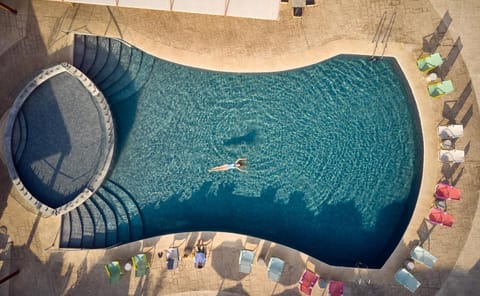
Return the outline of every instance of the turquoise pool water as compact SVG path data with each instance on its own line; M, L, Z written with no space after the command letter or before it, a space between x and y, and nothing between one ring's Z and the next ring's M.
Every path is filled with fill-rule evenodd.
M136 96L111 102L119 140L116 158L109 179L122 186L138 203L145 221L146 237L183 231L214 230L247 234L281 243L299 250L330 264L352 266L360 262L371 267L381 267L399 241L410 219L418 194L423 158L420 126L414 100L396 61L390 57L373 63L365 57L342 55L312 66L285 72L254 74L232 74L207 71L182 66L156 59L148 81ZM240 157L248 157L248 174L234 171L207 173L208 168L233 161Z
M397 245L409 222L417 199L422 174L423 146L418 115L413 97L395 59L385 58L372 63L367 57L341 55L318 64L294 70L275 73L245 74L222 73L186 67L160 60L116 40L93 36L75 36L74 64L93 80L109 102L116 129L116 151L110 172L101 187L84 203L62 216L59 246L70 248L104 248L162 234L195 231L225 231L246 234L284 244L332 265L381 267ZM86 121L79 108L72 108L69 84L55 79L48 85L49 100L36 100L38 107L26 104L17 127L18 135L12 146L33 168L41 162L50 171L65 159L80 159L86 174L95 163L88 162L84 155L90 153L91 159L98 159L98 151L90 149L101 138L89 138L85 147L77 147L74 136L91 135L93 130L78 127L74 123ZM57 125L50 121L49 134L62 136L60 146L44 145L48 150L31 150L38 139L31 136L46 114L40 110L51 110L57 105ZM47 189L58 188L59 180L80 180L77 175L54 171L56 175L40 184L47 187L36 192L45 204L69 202L69 191L59 190L57 195L48 193ZM235 161L239 157L248 157L248 173L233 171L209 173L208 168ZM24 184L36 184L38 177L48 176L43 173L39 175L22 174ZM98 113L94 112L88 116L93 123ZM65 125L68 117L76 119Z

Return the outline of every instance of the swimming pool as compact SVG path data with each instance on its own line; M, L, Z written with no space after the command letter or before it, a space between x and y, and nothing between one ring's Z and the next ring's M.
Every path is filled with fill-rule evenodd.
M395 60L388 57L373 63L363 56L341 55L318 64L285 72L253 74L238 74L214 72L182 66L151 57L142 52L142 59L149 59L150 72L142 81L142 89L129 96L114 98L112 90L105 87L103 91L110 103L118 137L117 153L105 187L114 184L134 200L143 221L143 237L186 231L216 230L247 234L285 244L332 265L355 266L359 261L373 268L382 266L399 241L410 220L418 194L423 161L422 142L419 120L413 97ZM248 157L248 174L234 171L207 173L208 168L233 161L240 157ZM125 83L123 94L138 85Z

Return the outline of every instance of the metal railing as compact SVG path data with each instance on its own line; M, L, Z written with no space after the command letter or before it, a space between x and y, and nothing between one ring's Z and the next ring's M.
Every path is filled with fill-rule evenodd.
M375 44L372 54L370 58L372 60L377 60L376 51L380 42L384 44L382 52L379 59L383 59L386 49L388 45L389 38L390 38L395 21L396 17L396 11L394 11L390 19L389 23L385 26L385 22L387 17L387 12L385 11L382 15L381 19L378 25L375 33L373 37L371 42Z

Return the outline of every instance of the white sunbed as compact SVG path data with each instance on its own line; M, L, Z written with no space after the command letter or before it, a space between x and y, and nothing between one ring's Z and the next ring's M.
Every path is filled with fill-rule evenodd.
M411 252L410 254L411 258L417 262L422 264L429 268L432 268L435 263L437 259L435 256L434 256L429 252L423 248L419 246L416 246Z
M455 163L459 163L464 162L464 151L462 150L445 150L441 149L439 153L439 160L444 163L452 162Z
M248 274L250 273L252 269L252 265L254 261L255 255L253 251L245 249L242 249L240 253L239 260L239 272L246 273L244 274Z
M418 288L421 284L413 275L404 268L401 268L395 275L395 280L400 284L410 291L412 293L414 293Z
M268 274L268 278L273 281L275 282L279 282L284 266L285 262L281 259L276 257L271 257L267 268Z
M459 125L453 124L452 125L444 126L440 126L439 125L437 134L442 140L445 139L451 139L458 138L463 136L463 125Z
M178 267L180 260L179 252L178 248L170 248L166 251L167 253L167 269L172 270L172 269L176 269Z

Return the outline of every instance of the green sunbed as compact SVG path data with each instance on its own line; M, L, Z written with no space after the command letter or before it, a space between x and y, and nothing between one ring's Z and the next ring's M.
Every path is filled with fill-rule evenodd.
M451 80L445 80L447 81L437 82L428 85L428 91L430 95L434 98L437 98L446 94L453 92L454 90L453 84Z
M141 277L147 274L148 273L149 265L147 258L145 254L138 254L132 257L132 261L135 272L135 277Z
M114 261L110 263L109 263L106 265L105 266L106 271L109 278L110 283L113 284L118 283L122 274L122 271L120 263L118 261Z
M443 60L438 52L433 54L429 55L421 58L417 60L417 66L420 71L424 72L428 72L433 69L443 64Z

